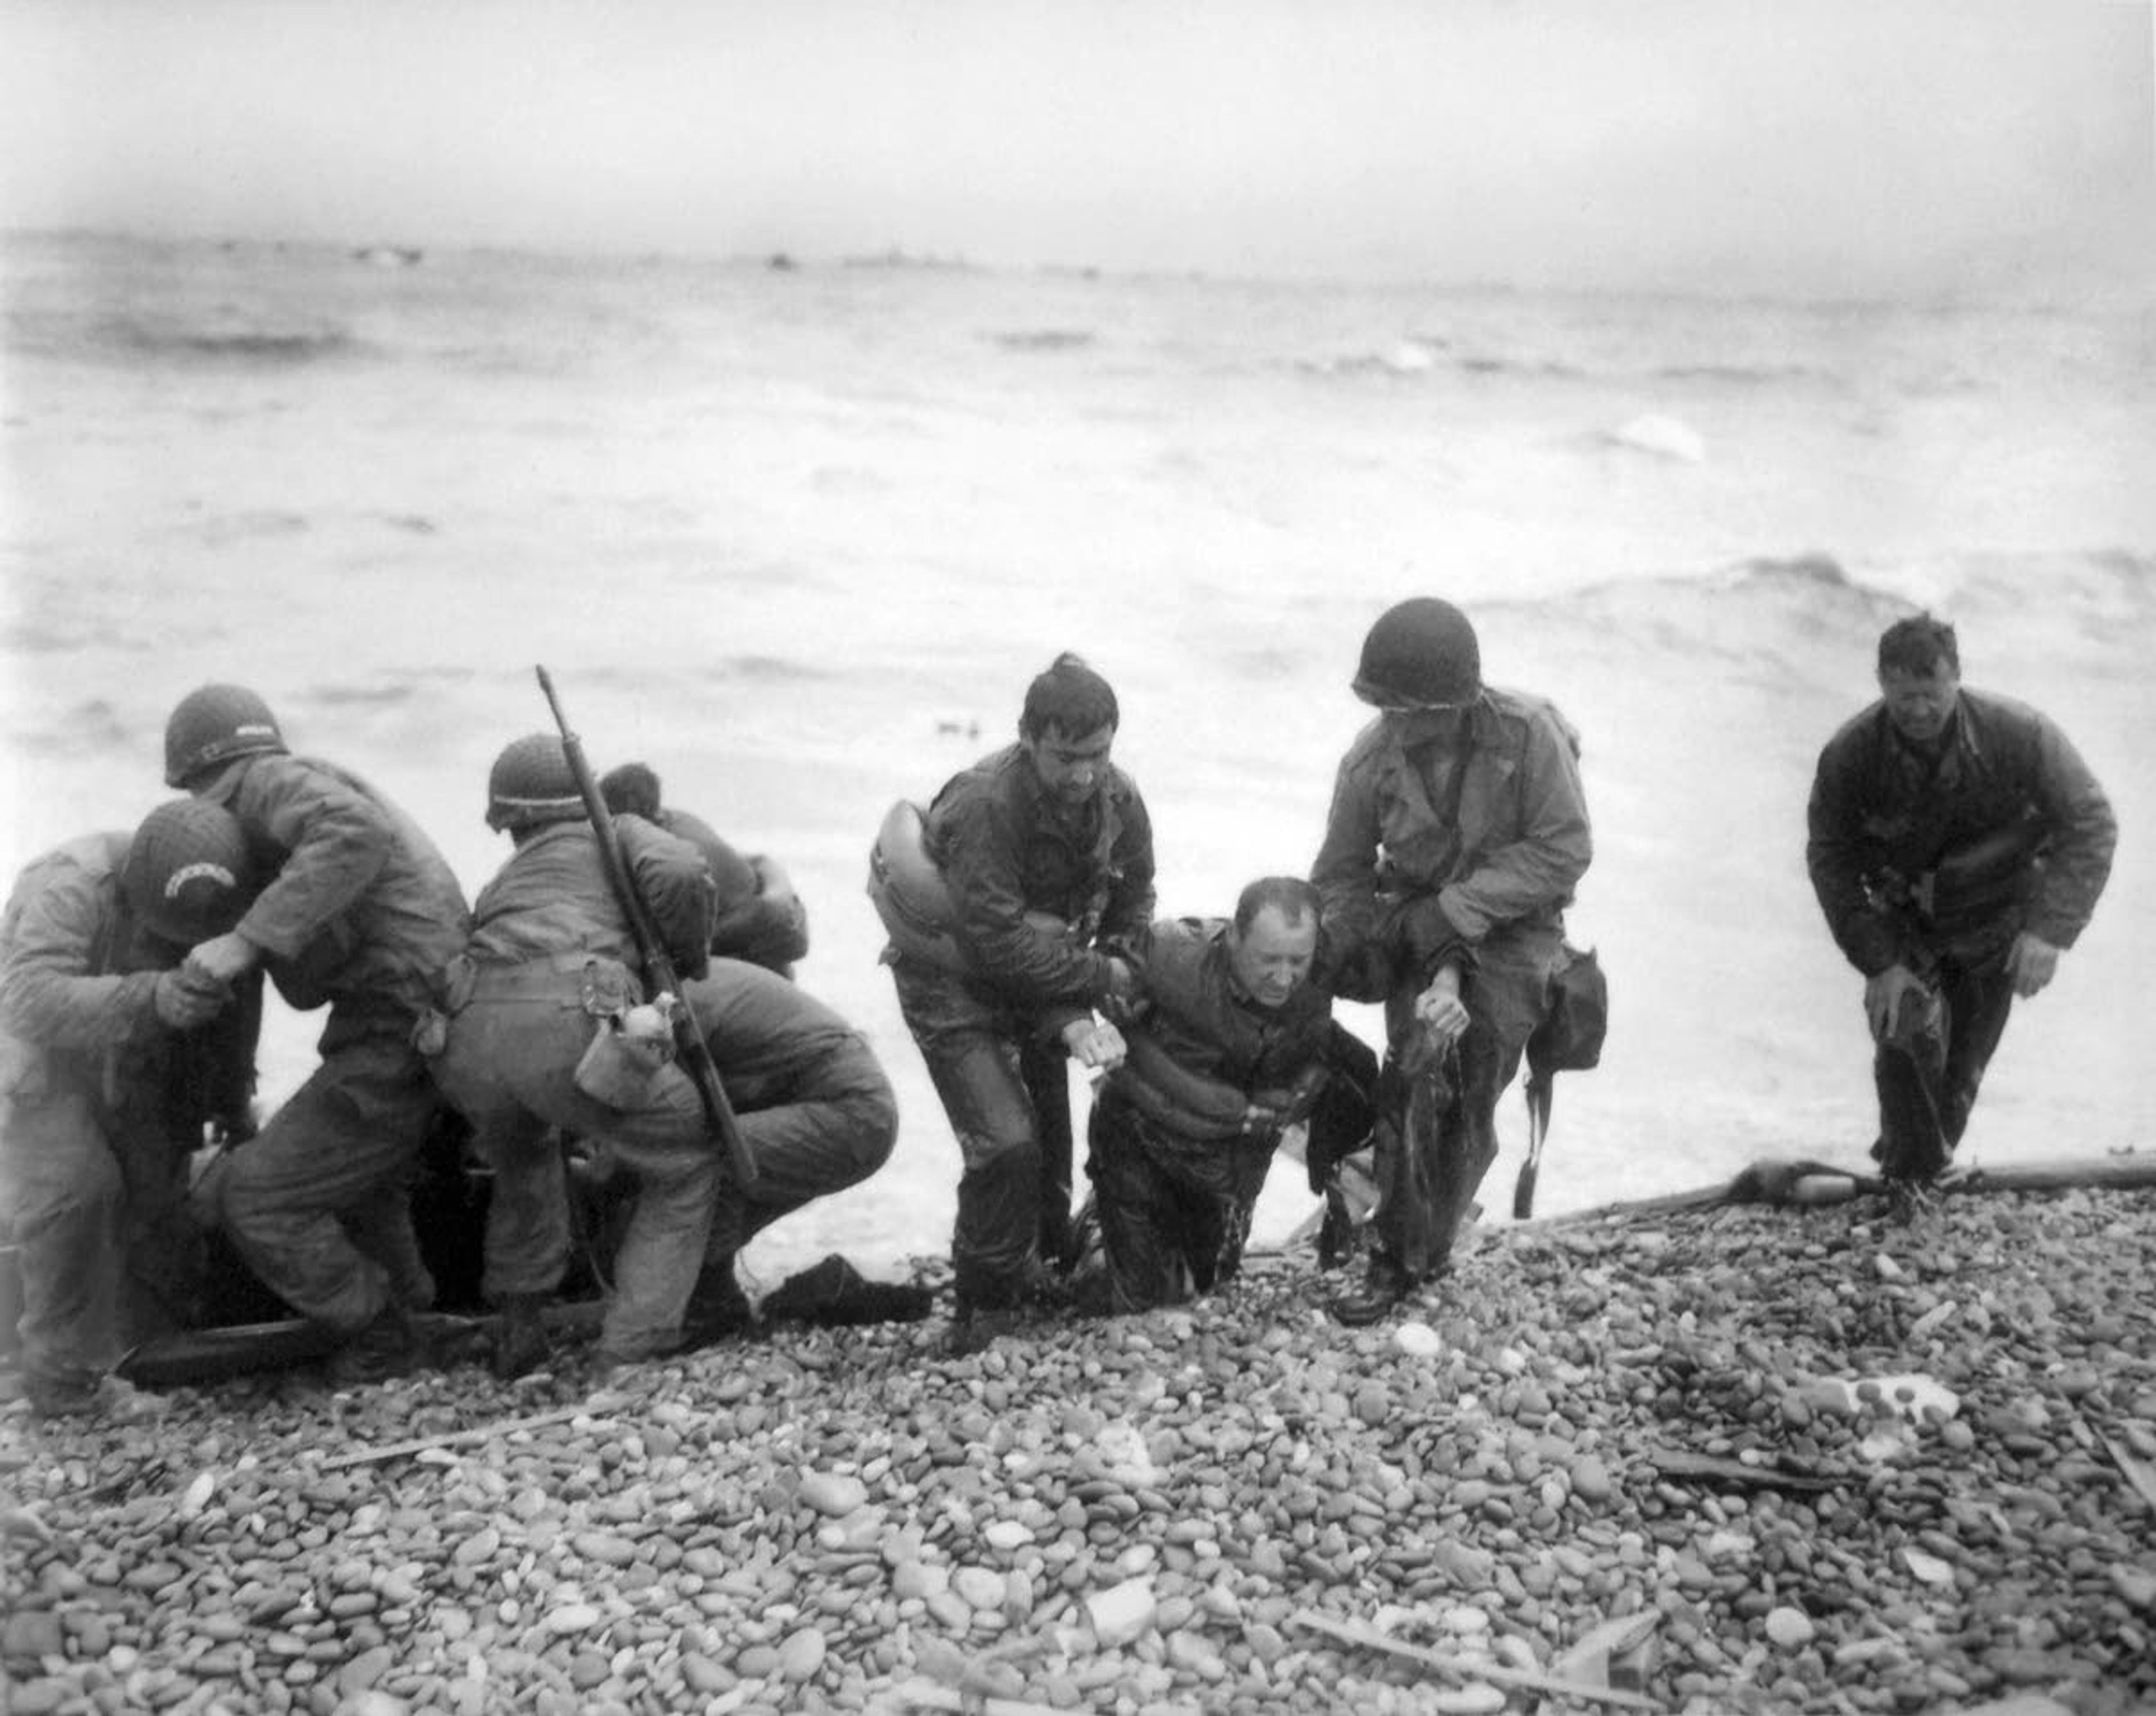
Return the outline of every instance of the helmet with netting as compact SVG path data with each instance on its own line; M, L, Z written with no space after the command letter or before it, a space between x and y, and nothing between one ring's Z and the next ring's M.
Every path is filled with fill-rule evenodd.
M178 947L191 947L226 933L237 924L259 890L256 871L241 825L225 807L206 800L186 797L160 805L145 818L131 840L121 884L131 913L158 939Z
M561 737L552 733L533 733L512 742L499 754L490 772L486 821L495 830L510 831L586 816L586 807Z
M196 776L240 756L266 753L285 753L287 747L274 716L262 697L245 687L216 683L201 687L182 700L168 719L165 733L166 784L182 788Z

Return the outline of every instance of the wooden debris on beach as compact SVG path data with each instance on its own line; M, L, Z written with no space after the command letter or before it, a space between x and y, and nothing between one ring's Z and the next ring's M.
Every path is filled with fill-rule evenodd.
M1658 1701L1635 1692L1510 1667L1499 1663L1441 1652L1403 1641L1360 1622L1343 1622L1305 1608L1290 1617L1292 1625L1328 1636L1338 1642L1392 1655L1432 1668L1455 1680L1530 1689L1551 1697L1564 1697L1628 1708L1657 1709Z
M429 1451L478 1445L501 1436L571 1421L586 1414L588 1405L579 1406L500 1421L462 1430L415 1437L403 1441L334 1457L321 1462L321 1470L327 1472L400 1458Z
M1797 1492L1825 1492L1851 1481L1846 1477L1792 1469L1783 1464L1752 1464L1734 1458L1708 1456L1675 1448L1660 1447L1648 1451L1648 1459L1660 1475L1666 1478L1709 1482L1723 1486Z
M2153 1512L2156 1512L2156 1463L2135 1455L2119 1441L2109 1436L2102 1436L2100 1439L2127 1480L2141 1496Z
M1591 1630L1552 1662L1551 1677L1563 1683L1641 1693L1650 1669L1654 1636L1662 1618L1659 1611L1647 1610L1603 1622Z

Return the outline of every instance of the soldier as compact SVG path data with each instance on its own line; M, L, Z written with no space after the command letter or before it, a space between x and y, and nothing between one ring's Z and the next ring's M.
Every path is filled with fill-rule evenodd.
M490 772L488 823L513 838L515 851L477 898L472 935L444 995L449 1025L436 1070L443 1088L476 1127L475 1148L494 1169L483 1287L503 1312L495 1369L506 1377L531 1369L548 1353L540 1310L562 1278L569 1256L570 1212L559 1135L573 1134L633 1182L596 1356L602 1369L662 1354L744 1327L747 1308L733 1272L733 1253L760 1228L809 1200L865 1177L886 1159L896 1133L896 1102L865 1042L829 1010L775 975L738 962L711 960L713 885L698 847L629 814L613 819L622 855L686 992L681 996L737 1097L737 1122L760 1174L752 1195L729 1187L693 1081L668 1055L636 971L639 953L624 905L616 897L562 740L536 733L506 747Z
M265 886L235 927L194 947L186 968L208 980L228 983L259 966L295 1010L328 1006L317 1069L252 1141L218 1159L202 1191L239 1254L274 1292L336 1339L331 1374L340 1383L372 1381L408 1368L416 1355L409 1314L432 1304L434 1287L420 1256L409 1211L409 1184L439 1104L414 1039L440 974L465 944L468 911L458 883L430 840L392 802L345 768L290 754L275 717L257 693L234 685L208 685L182 699L167 723L167 782L228 810L239 824Z
M1317 891L1300 878L1265 877L1244 889L1232 918L1156 922L1134 961L1141 996L1123 1030L1127 1058L1105 1078L1091 1117L1089 1171L1100 1219L1111 1309L1132 1312L1180 1302L1231 1277L1238 1270L1254 1209L1283 1132L1301 1122L1331 1135L1311 1145L1312 1155L1334 1158L1359 1145L1370 1127L1367 1092L1352 1075L1375 1070L1368 1049L1342 1049L1325 993L1309 980L1321 930Z
M1343 758L1313 879L1321 891L1330 948L1323 978L1336 995L1385 1003L1388 1047L1374 1143L1378 1196L1367 1282L1332 1308L1343 1323L1373 1323L1421 1283L1446 1272L1455 1235L1497 1148L1494 1111L1538 1021L1563 949L1563 913L1593 849L1573 729L1546 700L1485 685L1474 627L1453 604L1427 597L1397 604L1367 634L1353 691L1380 712Z
M808 937L806 910L781 866L763 854L742 855L699 817L661 803L660 780L646 763L631 762L608 771L598 783L608 810L634 814L696 845L704 855L716 889L711 954L762 965L782 976L791 977L793 963L807 956Z
M947 781L913 833L940 922L927 924L906 901L897 829L887 819L873 891L893 939L887 952L903 1016L924 1057L964 1157L952 1247L957 1302L953 1346L968 1351L1014 1328L1028 1302L1044 1292L1043 1261L1061 1261L1070 1238L1072 1157L1066 1061L1105 1070L1122 1060L1121 1035L1094 1010L1136 994L1131 967L1119 948L1145 933L1152 911L1154 864L1150 819L1135 783L1109 760L1120 717L1113 689L1078 656L1063 654L1029 686L1014 743Z
M1840 729L1822 752L1810 803L1807 861L1815 891L1835 942L1865 978L1865 1007L1873 1040L1881 1132L1874 1146L1896 1220L1905 1223L1921 1212L1966 1128L1983 1075L2001 1036L2013 999L2041 993L2091 917L2108 877L2118 832L2107 798L2071 744L2050 719L2019 702L1962 687L1954 629L1925 614L1896 622L1880 638L1876 668L1881 697Z
M229 983L181 968L187 948L228 931L248 907L256 885L242 830L220 808L183 799L159 807L134 831L86 835L45 855L20 873L0 923L0 1196L19 1247L23 1301L19 1325L27 1395L38 1415L133 1416L149 1404L110 1372L131 1345L185 1306L202 1287L182 1205L187 1159L209 1126L234 1137L249 1131L260 981L245 974Z

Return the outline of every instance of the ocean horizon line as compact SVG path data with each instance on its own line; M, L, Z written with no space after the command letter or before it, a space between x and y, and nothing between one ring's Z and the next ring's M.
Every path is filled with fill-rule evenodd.
M1449 297L1615 303L1651 302L1836 312L1949 313L1974 311L2110 316L2156 312L2156 275L2138 281L2114 279L2047 279L2011 290L1933 287L1901 292L1774 291L1748 280L1723 288L1697 281L1576 283L1543 279L1437 275L1376 269L1365 272L1122 265L1055 259L1025 261L891 243L834 251L790 247L615 246L366 234L339 238L224 230L174 231L92 225L0 227L0 249L19 244L87 243L344 257L361 265L416 268L442 256L489 260L526 259L559 265L661 267L823 275L884 271L1151 285L1171 283L1296 293L1327 289L1375 294L1421 292Z

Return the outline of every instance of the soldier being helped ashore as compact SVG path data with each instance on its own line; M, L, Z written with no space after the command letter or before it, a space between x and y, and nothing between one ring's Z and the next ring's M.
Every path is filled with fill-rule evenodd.
M1232 1278L1239 1269L1253 1210L1284 1132L1301 1123L1312 1128L1312 1155L1334 1159L1361 1145L1370 1128L1368 1085L1375 1056L1332 1024L1330 998L1309 980L1321 932L1317 891L1301 878L1265 877L1244 889L1231 919L1160 921L1132 953L1141 997L1123 1028L1127 1059L1104 1079L1090 1119L1088 1170L1100 1220L1111 1309L1128 1313L1178 1302Z

